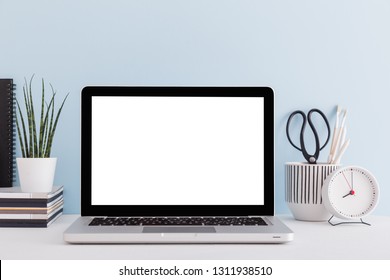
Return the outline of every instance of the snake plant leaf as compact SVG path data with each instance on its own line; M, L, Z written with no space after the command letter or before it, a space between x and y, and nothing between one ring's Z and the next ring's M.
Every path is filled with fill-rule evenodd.
M21 134L20 128L18 116L17 112L15 115L15 118L17 129L18 134L21 148L22 153L22 157L26 157L26 153L22 137L22 132ZM24 134L25 136L25 133Z
M32 82L34 75L30 80L29 88L29 92L30 104L31 104L30 109L30 114L32 130L33 146L33 157L39 157L38 152L38 143L36 127L35 119L34 106L32 94Z
M34 75L33 75L28 83L26 77L23 89L23 94L25 109L25 118L22 112L22 109L17 99L16 102L17 111L15 113L15 117L18 136L20 143L23 157L50 157L54 137L57 126L64 104L68 97L69 93L67 94L62 102L60 107L55 114L55 99L56 93L52 85L50 84L51 89L53 94L48 104L45 100L45 84L43 78L41 84L42 88L40 110L40 120L36 119L32 90L32 86ZM37 124L40 124L37 131Z
M54 115L54 107L55 99L54 101L55 96L54 92L53 94L49 104L47 108L47 120L44 142L44 150L43 157L46 157L47 153L48 145L49 145L49 141L48 141L51 129L50 127L52 126Z
M49 133L48 142L48 146L46 152L46 157L50 157L51 150L52 146L53 140L58 122L59 118L66 100L68 99L69 93L68 93L64 99L58 111L57 112L54 124L50 132ZM54 106L53 107L54 109Z
M27 121L28 129L29 141L27 142L28 144L28 149L27 157L33 157L33 143L32 145L33 139L32 128L30 112L31 111L30 108L31 107L30 102L29 96L27 90L28 92L27 81L25 77L25 84L23 87L23 91L25 104Z
M25 122L23 115L21 111L20 105L18 101L17 99L16 102L22 125L24 142L22 141L20 141L22 150L23 151L24 149L25 153L24 157L28 157L27 156L29 153L29 149L27 137ZM18 135L19 133L19 139L21 140L22 138L22 136L19 130ZM18 126L18 119L16 119L16 122ZM17 118L17 113L15 115Z
M42 157L43 155L43 139L45 127L44 124L44 112L45 106L44 108L45 102L45 98L44 100L45 92L44 81L42 78L42 87L41 106L40 124L39 129L39 134L38 153L38 157Z

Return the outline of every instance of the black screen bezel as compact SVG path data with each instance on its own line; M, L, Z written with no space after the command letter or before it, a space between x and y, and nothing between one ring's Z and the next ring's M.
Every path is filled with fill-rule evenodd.
M204 216L223 216L274 215L274 94L272 89L268 87L199 87L195 86L191 87L177 86L173 87L169 86L147 86L143 87L135 86L118 87L106 86L86 86L81 93L81 216L88 216ZM91 197L91 181L92 141L91 137L92 133L92 96L149 96L214 97L259 97L264 98L264 196L264 205L144 205L92 205ZM110 191L109 186L107 186L107 191Z

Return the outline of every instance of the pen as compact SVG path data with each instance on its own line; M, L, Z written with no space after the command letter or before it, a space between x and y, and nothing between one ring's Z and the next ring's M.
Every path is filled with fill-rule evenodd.
M342 156L348 147L350 143L350 139L348 139L342 146L338 153L333 162L333 164L339 164Z
M339 106L337 106L336 120L334 129L333 134L332 140L329 157L328 158L328 163L332 163L334 155L336 152L336 147L335 143L337 138L338 138L339 130L339 120L341 112L341 107Z
M339 151L340 151L341 148L344 144L346 140L346 137L347 129L348 128L345 127L341 128L340 133L340 140L339 142L336 150Z
M334 136L335 137L335 141L332 146L328 160L329 163L335 163L335 159L337 155L339 152L340 148L344 143L344 141L346 133L345 123L347 114L347 109L341 110L339 106L338 105L336 122ZM343 116L341 120L341 125L338 127L336 127L339 123L340 125L340 121L339 119L341 114L343 114Z
M339 128L335 126L332 139L332 144L330 149L330 153L328 159L328 163L332 163L333 159L334 159L334 155L336 152L336 147L335 142L336 144L336 138L337 140L340 129Z

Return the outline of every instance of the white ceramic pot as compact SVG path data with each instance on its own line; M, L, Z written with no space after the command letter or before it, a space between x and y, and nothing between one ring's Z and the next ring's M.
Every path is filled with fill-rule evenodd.
M330 173L341 166L337 164L329 164L323 163L311 164L295 162L290 162L285 164L286 202L295 219L305 221L326 221L332 216L326 209L322 200L322 190L323 182Z
M23 192L49 192L52 190L55 172L56 166L57 158L16 158L19 177L20 185Z

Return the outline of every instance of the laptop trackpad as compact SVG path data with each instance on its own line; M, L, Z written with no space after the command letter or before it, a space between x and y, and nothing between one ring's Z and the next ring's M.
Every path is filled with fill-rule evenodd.
M216 231L214 227L191 227L193 226L187 227L189 226L183 227L177 227L173 226L167 227L162 227L158 226L160 227L144 227L143 229L143 233L215 233Z

